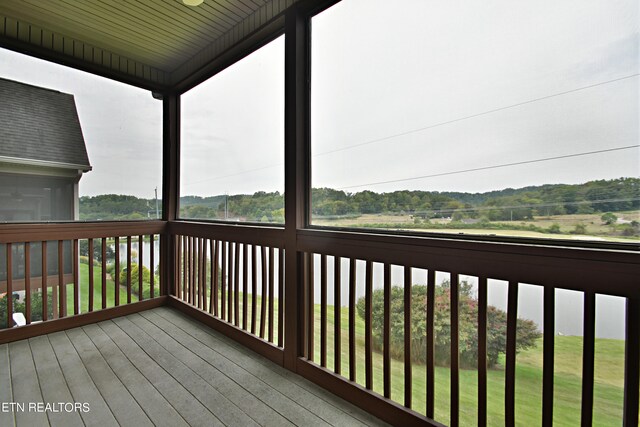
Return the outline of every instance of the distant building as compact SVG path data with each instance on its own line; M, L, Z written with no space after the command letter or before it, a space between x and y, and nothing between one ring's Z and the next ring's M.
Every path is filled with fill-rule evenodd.
M73 95L0 78L0 221L50 221L79 219L79 201L78 184L83 174L91 169Z

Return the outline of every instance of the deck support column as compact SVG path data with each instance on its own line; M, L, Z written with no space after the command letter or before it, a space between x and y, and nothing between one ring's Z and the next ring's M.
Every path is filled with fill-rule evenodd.
M303 254L297 252L297 230L305 227L309 217L308 213L310 184L310 146L308 129L309 111L309 88L308 84L309 70L309 33L308 20L296 6L287 11L285 19L285 262L285 319L284 366L288 369L295 371L297 358L304 353L302 348L304 329L298 326L303 324L302 319L303 314L301 296L304 283L303 270Z
M180 126L180 97L177 93L163 94L163 154L162 221L173 221L177 218L178 209L180 162L180 142L179 138ZM174 293L175 263L175 238L170 233L168 226L160 236L160 295L170 295Z

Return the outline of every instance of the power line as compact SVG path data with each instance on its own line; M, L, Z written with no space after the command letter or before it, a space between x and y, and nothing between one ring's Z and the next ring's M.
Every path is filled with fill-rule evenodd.
M461 170L406 178L360 184L336 188L340 190L367 186L371 186L408 181L459 174L478 171L501 168L519 165L536 163L553 160L583 156L630 149L640 147L640 144L628 146L587 152L585 152L544 158L496 165Z
M494 109L447 121L434 124L400 133L360 143L343 147L337 149L316 154L315 156L320 156L342 151L362 146L376 143L399 137L450 124L509 109L552 98L604 85L639 76L639 73L634 74L574 89L549 95Z
M640 76L640 72L630 75L577 88L533 99L486 111L455 119L437 123L403 132L351 145L349 145L336 149L314 154L313 157L318 157L352 149L393 139L399 137L443 126L462 121L482 116L533 103L548 99L573 93L624 80L635 77ZM280 162L279 164L260 167L238 172L231 174L208 178L201 180L183 184L185 186L193 185L199 183L227 178L246 174L271 168L283 166ZM342 187L346 189L352 187Z

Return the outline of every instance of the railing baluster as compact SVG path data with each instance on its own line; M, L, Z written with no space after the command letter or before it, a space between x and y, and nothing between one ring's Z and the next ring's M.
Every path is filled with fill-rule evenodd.
M132 253L131 236L127 236L127 293L127 303L130 304L132 296L132 271L131 273L132 265Z
M450 276L450 311L451 333L451 342L450 351L451 357L450 380L450 425L456 427L459 423L459 322L458 318L459 306L459 274L452 272Z
M78 315L80 312L80 291L79 262L79 240L74 238L73 243L73 263L72 267L73 271L73 293L74 311L74 315Z
M107 269L106 256L107 238L103 236L102 240L101 251L101 276L102 282L101 281L102 304L102 309L105 309L107 306Z
M486 277L479 277L478 280L478 369L478 426L482 427L486 426L487 420L487 331L487 301L488 297L487 288L487 281Z
M262 292L261 303L261 307L260 314L261 312L260 325L260 332L259 336L264 339L265 335L266 315L267 298L268 298L267 291L268 293L267 280L267 268L268 268L266 256L266 247L263 245L261 248L261 278L262 276L261 285Z
M412 268L406 265L404 268L404 359L405 381L405 406L411 409L412 401L412 372L411 349L411 342L412 338L411 333L411 311L412 289Z
M257 248L254 243L252 246L252 270L251 274L252 294L251 309L252 313L251 318L251 334L255 334L256 328L257 297Z
M505 373L505 426L515 426L515 384L516 362L517 311L518 301L518 283L514 281L510 281L508 287L507 318L506 366Z
M48 320L48 309L47 311L48 303L47 280L47 255L46 257L47 249L47 242L42 240L41 246L42 250L41 259L42 264L41 283L42 310L42 320L44 321ZM7 249L11 248L7 244Z
M150 234L150 298L155 298L155 251L154 234Z
M202 258L201 256L202 270L202 286L201 284L202 292L202 310L207 311L208 300L207 295L207 265L208 253L207 253L209 245L207 243L208 239L204 238L202 240L201 246Z
M240 280L239 282L240 274L240 255L241 251L239 247L239 243L234 244L234 325L239 327L240 323L239 318L240 312L239 308L240 286Z
M623 427L630 427L635 426L638 421L639 414L640 370L640 298L627 298L626 302L625 335L625 355L624 388L623 423Z
M114 270L115 274L114 281L114 302L116 307L120 305L120 241L119 237L115 237L115 266Z
M284 250L279 248L278 249L278 345L279 347L283 347L284 331Z
M356 311L355 307L356 295L356 260L353 258L350 259L349 280L349 379L352 381L356 381L356 359L355 336L355 321Z
M88 311L93 313L94 305L94 271L93 264L94 250L94 246L93 239L89 237L88 242L88 272L89 276L88 305ZM130 265L128 271L130 275ZM129 280L130 283L130 277Z
M542 421L543 425L552 425L553 421L554 379L554 352L555 330L555 289L551 286L545 286L544 291L543 336L543 384L542 407Z
M339 375L341 374L341 257L335 255L334 260L334 372Z
M214 317L219 315L218 308L219 304L218 303L219 281L219 266L218 262L219 252L219 242L219 240L212 241L213 248L212 252L213 252L212 260L213 266L212 281L211 300L213 313ZM210 310L211 313L211 307Z
M268 332L267 336L268 341L273 343L274 311L274 248L270 246L269 251L269 262L268 285Z
M227 320L229 324L233 322L234 315L233 311L234 307L233 303L234 289L234 272L235 250L235 243L229 241L228 254L228 288L227 297L228 295L227 314Z
M365 352L365 383L367 389L372 390L373 388L372 352L372 283L373 281L372 262L368 260L366 261L365 276Z
M62 240L58 240L58 281L59 303L59 317L62 318L66 316L66 286L64 278L64 258L63 254L64 250Z
M320 344L320 348L321 366L326 368L326 356L327 348L326 350L327 338L327 258L326 254L321 254L321 286L320 290L321 296L321 306L320 327L321 331Z
M435 311L435 271L431 267L427 273L427 295L426 320L427 326L426 371L426 415L430 418L434 419L435 395L435 329L434 325Z
M199 237L192 237L192 280L191 299L191 303L194 307L198 307L199 301L199 282L200 274L199 267L200 269L199 260Z
M182 236L183 251L181 264L182 266L182 273L183 278L182 289L182 294L181 298L184 302L188 300L188 268L189 262L188 257L189 259L188 248L188 236Z
M6 286L6 313L7 317L6 328L13 328L13 290L12 283L13 279L12 260L12 243L6 243L6 263L7 269Z
M27 242L24 244L25 258L25 316L27 325L31 323L32 314L31 311L31 263L30 244L31 243Z
M226 316L226 294L227 272L227 242L222 241L222 257L221 264L222 270L221 274L222 278L220 288L220 298L221 302L220 313L220 319L224 320Z
M196 265L197 255L196 253L197 247L194 236L189 236L190 244L190 253L189 257L190 265L189 273L190 277L189 288L189 304L196 306Z
M589 426L592 425L593 413L593 395L594 381L595 325L595 293L591 291L585 291L584 296L583 358L582 369L582 390L581 413L581 424Z
M196 242L197 248L197 307L202 310L203 306L203 288L204 284L203 273L203 264L204 266L203 257L203 248L204 238L197 238Z
M242 304L243 308L242 315L242 329L247 330L248 308L248 255L249 251L248 248L248 244L244 243L243 246L242 272L243 278L243 293Z
M310 361L314 361L314 353L315 349L314 345L315 331L315 317L314 294L314 253L307 253L307 262L308 266L307 273L307 312L308 316L307 331L308 338L307 339L307 357Z
M391 295L390 264L386 263L384 264L383 281L383 291L384 295L383 300L383 377L383 395L387 398L391 398L391 371L390 342L390 321L391 299Z
M143 236L139 234L138 239L138 300L141 301L143 300L143 270L144 266L143 247Z

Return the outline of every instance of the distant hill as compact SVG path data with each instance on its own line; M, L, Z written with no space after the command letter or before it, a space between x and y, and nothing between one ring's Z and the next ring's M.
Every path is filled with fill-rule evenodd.
M312 213L316 216L341 216L382 213L403 213L425 218L443 217L468 218L480 218L492 221L507 219L519 220L531 218L535 215L556 215L582 213L614 212L640 209L640 178L617 178L619 179L590 181L582 184L551 184L514 189L510 188L482 193L414 191L403 190L381 193L367 190L353 193L327 188L312 188ZM180 198L181 217L189 218L212 219L237 219L259 222L284 222L284 196L278 192L257 192L253 194L202 196L184 196ZM108 194L93 197L85 196L80 198L80 218L84 220L130 219L155 218L155 200L137 198L133 196Z

